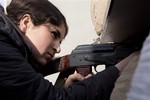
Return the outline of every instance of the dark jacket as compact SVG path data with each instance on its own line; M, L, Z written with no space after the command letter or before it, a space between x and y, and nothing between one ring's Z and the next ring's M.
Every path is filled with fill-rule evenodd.
M32 63L31 54L32 56L32 50L25 41L20 31L17 26L14 25L12 21L8 18L0 11L0 100L108 100L113 87L115 82L119 75L119 71L114 67L113 66L108 68L108 69L103 71L88 79L81 82L78 82L66 89L60 88L58 88L52 85L52 83L45 79L42 72L41 74L36 65ZM54 70L52 69L50 73Z

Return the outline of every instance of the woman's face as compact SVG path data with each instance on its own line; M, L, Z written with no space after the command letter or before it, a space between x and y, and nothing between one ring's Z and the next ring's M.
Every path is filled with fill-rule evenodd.
M25 18L23 24L24 26L26 23L26 30L20 23L20 29L24 32L25 36L25 38L31 47L32 49L33 57L34 57L36 62L37 62L41 65L43 66L49 62L50 61L51 61L55 54L55 53L59 53L61 50L60 45L62 41L65 37L66 32L65 28L63 24L58 27L59 26L55 26L50 24L45 24L37 26L33 25L32 20L31 22L30 16L27 16L26 20Z

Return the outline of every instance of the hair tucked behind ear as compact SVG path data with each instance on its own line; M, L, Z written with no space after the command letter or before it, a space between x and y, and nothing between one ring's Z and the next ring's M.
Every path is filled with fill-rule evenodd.
M6 9L7 11L8 17L17 25L24 14L29 14L31 17L33 24L37 26L38 25L44 24L47 23L54 24L52 25L58 26L62 24L64 24L64 25L66 29L66 35L68 31L68 26L66 22L66 20L62 13L56 8L58 7L55 7L52 3L47 0L12 0L10 4L8 5Z

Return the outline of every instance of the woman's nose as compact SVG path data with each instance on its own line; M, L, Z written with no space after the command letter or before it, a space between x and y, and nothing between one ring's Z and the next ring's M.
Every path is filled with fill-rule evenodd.
M55 53L60 53L61 49L60 44L59 45L55 45L54 48Z
M60 45L56 50L57 53L60 53L61 50Z

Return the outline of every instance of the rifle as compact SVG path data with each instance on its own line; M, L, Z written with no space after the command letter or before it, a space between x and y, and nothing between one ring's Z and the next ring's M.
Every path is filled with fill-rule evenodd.
M71 53L70 55L67 55L60 58L59 69L60 73L58 78L59 78L63 79L64 77L66 78L72 73L76 70L80 73L80 70L81 71L81 74L87 75L87 74L92 72L92 66L96 69L97 66L100 65L106 65L106 68L113 65L117 64L120 61L125 58L132 53L137 50L138 50L138 47L135 47L135 45L126 43L101 43L99 44L94 44L80 45L75 48ZM55 85L60 86L60 81L56 81ZM79 68L80 69L81 66L81 70L77 69ZM86 70L85 73L83 70Z

